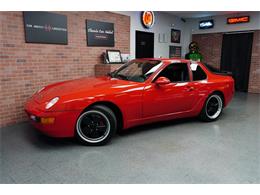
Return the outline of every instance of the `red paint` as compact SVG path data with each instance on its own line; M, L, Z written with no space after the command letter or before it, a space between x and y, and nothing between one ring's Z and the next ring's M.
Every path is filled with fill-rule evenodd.
M232 24L243 23L248 23L250 19L250 17L248 16L243 16L241 17L236 17L228 18L227 21L228 24Z
M146 123L171 119L197 116L201 110L207 97L215 91L219 91L223 93L225 101L224 102L225 106L229 103L233 96L234 92L234 80L229 76L218 75L210 72L200 63L198 63L207 74L207 79L202 81L193 81L178 83L168 83L167 78L162 77L154 83L153 80L160 71L173 62L173 59L155 59L160 60L164 63L149 79L142 83L111 78L107 76L94 78L85 78L57 83L48 86L40 92L33 95L31 99L25 104L25 109L29 116L34 115L38 117L55 117L55 124L42 124L32 121L33 125L41 131L48 135L55 137L70 137L74 136L75 125L77 119L83 110L94 103L103 102L109 102L114 104L121 110L123 117L123 129ZM57 104L47 110L45 108L46 102L58 96L60 99ZM176 60L177 61L190 64L189 60ZM190 76L192 79L192 74L190 69Z

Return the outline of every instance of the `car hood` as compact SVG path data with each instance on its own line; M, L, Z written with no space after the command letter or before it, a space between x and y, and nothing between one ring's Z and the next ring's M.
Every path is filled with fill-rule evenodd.
M140 83L133 82L131 81L121 80L109 77L96 77L92 78L84 78L56 83L45 87L41 92L35 94L34 98L36 102L41 103L49 101L53 98L58 96L59 97L68 99L72 98L72 95L75 99L75 97L79 98L84 97L91 95L95 96L99 95L103 95L110 92L110 93L114 91L115 92L121 89L132 87L139 84Z

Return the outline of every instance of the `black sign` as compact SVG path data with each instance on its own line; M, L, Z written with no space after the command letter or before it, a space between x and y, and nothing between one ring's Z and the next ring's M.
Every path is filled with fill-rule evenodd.
M114 24L112 23L103 22L90 20L86 20L87 41L87 45L90 46L101 46L114 47Z
M27 43L45 43L62 44L66 44L68 43L67 38L67 16L62 15L53 13L45 12L25 12L23 13L24 17L25 39Z
M214 27L214 20L202 20L204 21L200 21L199 24L199 29L209 29Z

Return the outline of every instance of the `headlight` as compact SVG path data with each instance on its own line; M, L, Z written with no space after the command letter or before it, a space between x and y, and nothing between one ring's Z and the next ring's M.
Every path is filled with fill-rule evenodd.
M46 104L45 108L48 109L55 105L58 101L59 99L59 97L56 97L54 98Z

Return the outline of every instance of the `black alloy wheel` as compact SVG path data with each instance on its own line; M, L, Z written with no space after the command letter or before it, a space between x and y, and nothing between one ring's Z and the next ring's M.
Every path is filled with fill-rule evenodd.
M76 135L79 140L83 143L87 145L103 145L107 143L111 138L112 136L116 131L117 123L115 115L111 109L105 106L101 105L97 105L83 112L79 117L76 124Z
M208 97L202 110L200 114L200 119L202 119L204 121L213 121L217 119L221 114L223 109L223 99L219 94L215 93L213 93Z

